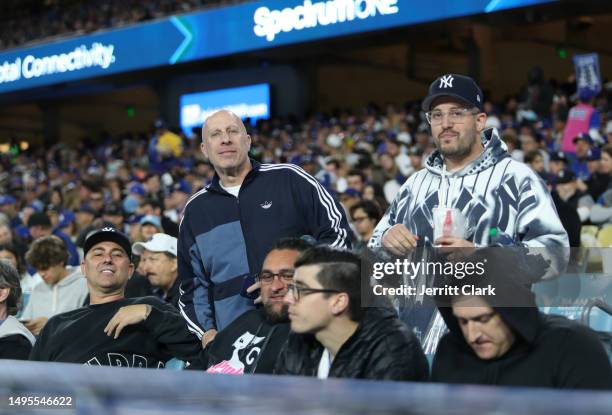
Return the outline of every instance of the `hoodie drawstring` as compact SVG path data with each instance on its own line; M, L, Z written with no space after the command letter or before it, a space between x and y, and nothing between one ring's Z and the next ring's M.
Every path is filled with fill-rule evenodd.
M447 171L446 166L443 162L442 170L442 174L441 178L442 182L440 188L440 195L439 206L442 208L452 207L455 189L455 185L457 177L453 175L451 184L450 179L447 184Z

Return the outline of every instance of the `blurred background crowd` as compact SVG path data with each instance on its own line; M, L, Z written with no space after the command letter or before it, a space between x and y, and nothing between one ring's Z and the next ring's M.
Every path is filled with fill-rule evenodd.
M238 3L240 0L155 0L143 2L135 0L122 1L118 0L93 0L85 2L78 0L5 0L0 3L0 20L2 24L0 30L0 49L6 49L40 41L47 41L52 38L78 34L85 34L104 29L120 27L130 24L147 21L174 14L188 12L200 8Z

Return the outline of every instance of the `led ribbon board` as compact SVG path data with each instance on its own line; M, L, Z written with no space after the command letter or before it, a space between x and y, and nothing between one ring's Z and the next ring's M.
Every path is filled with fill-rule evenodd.
M429 2L402 0L286 0L282 1L268 0L217 8L101 32L4 52L0 54L0 93L50 85L154 67L285 45L439 20L552 2L556 0L440 0Z
M254 123L259 119L268 119L270 116L270 88L269 84L258 84L249 86L239 87L182 95L180 99L180 126L188 137L193 127L201 127L208 116L221 109L228 109L243 119L250 118Z

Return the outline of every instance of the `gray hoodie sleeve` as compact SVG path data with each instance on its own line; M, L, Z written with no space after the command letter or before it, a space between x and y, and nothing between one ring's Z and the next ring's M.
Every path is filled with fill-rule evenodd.
M594 204L590 212L590 221L596 224L601 224L609 222L612 220L612 207L606 207L599 204Z

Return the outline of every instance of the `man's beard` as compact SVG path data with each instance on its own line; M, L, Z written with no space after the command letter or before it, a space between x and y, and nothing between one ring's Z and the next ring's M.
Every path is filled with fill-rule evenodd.
M456 143L456 147L451 150L443 150L441 145L442 139L438 137L436 144L439 150L443 157L452 159L457 160L461 160L468 156L471 152L474 144L474 141L480 139L476 129L470 129L463 132L463 134L452 131L457 134ZM444 131L440 133L441 135Z
M276 311L273 304L265 304L263 308L264 308L264 313L268 321L274 324L289 323L288 310L288 304L283 304L280 309L281 310Z
M461 142L458 142L456 148L451 150L447 150L443 149L441 145L437 145L443 157L454 159L462 159L471 153L471 143L467 145Z

